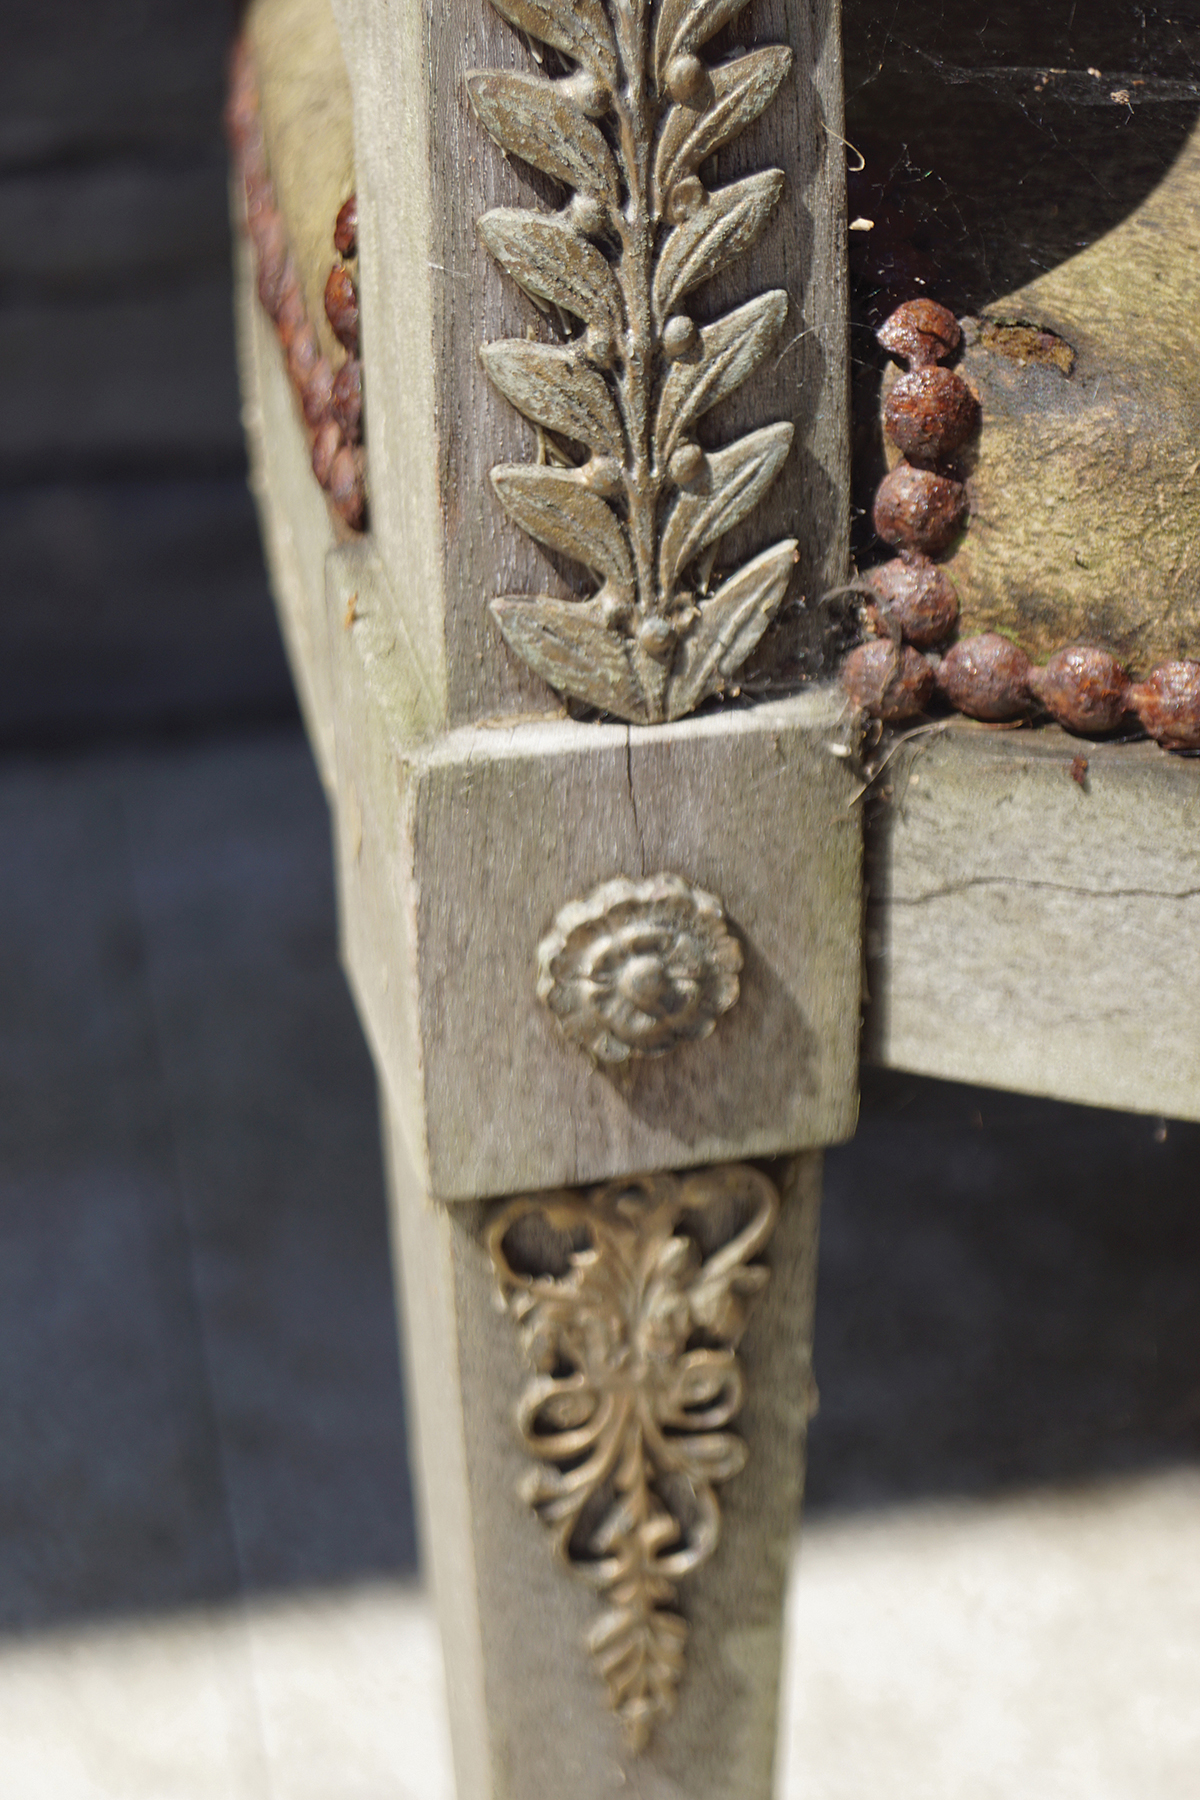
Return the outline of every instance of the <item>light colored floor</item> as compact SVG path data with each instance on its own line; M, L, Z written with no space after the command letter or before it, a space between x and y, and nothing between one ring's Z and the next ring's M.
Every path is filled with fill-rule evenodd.
M784 1800L1193 1800L1200 1789L1200 1476L1191 1473L1055 1499L905 1509L893 1515L816 1525L806 1536L794 1579L780 1779ZM419 1587L380 1581L343 1591L187 1613L155 1621L58 1631L0 1650L0 1724L6 1800L453 1800L441 1665L432 1611Z
M1062 1496L922 1507L815 1527L804 1541L793 1591L791 1654L780 1792L788 1800L1162 1800L1195 1800L1200 1791L1200 1474L1190 1472Z
M279 731L0 763L0 1800L450 1800L439 1659L416 1567L371 1069L336 962L325 806L299 733ZM823 1405L811 1437L810 1516L797 1569L781 1780L786 1800L1200 1800L1200 1130L889 1078L869 1082L859 1138L829 1158L816 1347Z

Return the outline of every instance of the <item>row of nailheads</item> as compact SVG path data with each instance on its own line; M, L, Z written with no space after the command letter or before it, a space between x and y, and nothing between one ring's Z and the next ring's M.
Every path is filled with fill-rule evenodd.
M1070 730L1090 736L1116 730L1132 711L1148 735L1171 750L1200 749L1200 662L1183 660L1161 663L1142 681L1134 681L1111 652L1091 646L1069 645L1039 668L1010 640L994 632L959 641L942 656L924 654L949 641L959 618L954 585L932 559L948 548L966 518L967 498L963 484L935 467L962 448L979 424L978 402L963 378L939 365L959 347L962 333L951 312L923 298L898 307L877 333L884 348L910 365L890 391L883 411L886 430L905 458L879 485L874 508L875 531L900 554L865 575L872 597L865 619L877 636L851 651L841 667L843 684L859 708L890 724L920 717L938 695L956 711L992 724L1020 719L1038 706Z
M1143 681L1134 681L1111 653L1092 646L1074 645L1055 653L1044 667L1035 667L1017 646L998 634L990 633L958 642L943 658L931 657L910 646L876 638L858 646L843 662L842 682L857 706L888 724L920 718L938 694L956 711L989 723L1017 720L1040 706L1058 723L1084 736L1116 731L1132 712L1145 732L1167 750L1200 750L1200 661L1172 660L1156 666Z
M288 373L312 438L312 465L315 476L346 525L359 532L366 523L365 453L362 448L362 375L358 352L358 304L351 271L345 264L356 256L357 200L352 194L338 213L332 240L341 260L333 265L325 291L325 309L335 335L349 354L336 375L322 352L304 301L303 292L269 175L259 112L259 98L252 56L245 39L239 41L232 56L225 126L245 190L246 227L255 251L258 295L272 321L286 356Z

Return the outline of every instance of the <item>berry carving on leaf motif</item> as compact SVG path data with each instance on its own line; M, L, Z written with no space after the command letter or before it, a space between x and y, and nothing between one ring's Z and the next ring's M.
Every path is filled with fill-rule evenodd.
M562 57L565 75L479 71L466 78L475 113L499 146L574 191L558 213L496 208L478 224L487 249L533 301L568 330L560 342L506 340L483 345L482 360L495 387L540 430L541 460L492 469L494 489L508 514L537 541L591 569L601 584L591 598L503 597L491 607L507 643L555 689L633 723L679 718L722 689L750 654L783 598L797 553L794 539L776 543L708 590L717 542L752 511L774 480L792 445L792 424L768 425L717 451L704 451L693 434L701 416L741 385L778 341L789 303L782 289L761 295L711 323L698 326L685 308L688 295L754 245L780 200L785 177L773 168L709 190L698 170L768 107L792 65L790 49L771 45L709 67L699 49L748 4L735 0L490 0L505 19Z
M534 1374L518 1403L518 1428L534 1464L522 1494L554 1534L557 1555L604 1598L605 1607L587 1641L631 1751L644 1749L655 1725L673 1712L685 1658L687 1623L676 1608L679 1582L712 1558L722 1523L715 1488L743 1470L748 1447L729 1427L744 1403L745 1381L736 1351L769 1270L755 1259L769 1241L779 1214L779 1196L770 1179L752 1167L731 1164L681 1176L645 1175L587 1190L523 1197L501 1207L486 1236L502 1303L518 1326Z

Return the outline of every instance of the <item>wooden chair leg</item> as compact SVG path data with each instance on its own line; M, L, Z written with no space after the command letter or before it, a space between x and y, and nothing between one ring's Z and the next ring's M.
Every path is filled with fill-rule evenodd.
M802 1495L805 1435L814 1392L810 1357L822 1156L817 1151L758 1170L736 1165L497 1202L449 1207L429 1198L413 1173L401 1134L390 1128L390 1179L427 1548L438 1601L460 1796L571 1794L591 1800L633 1789L648 1798L770 1800L775 1753L784 1589ZM718 1238L746 1217L761 1247L713 1272L722 1254L683 1261L680 1231L709 1201ZM612 1465L571 1545L555 1517L573 1474L603 1454ZM695 1418L718 1417L683 1455L678 1423L656 1451L637 1424L637 1407L661 1422L690 1387ZM576 1450L578 1416L614 1397L631 1405L589 1453ZM561 1259L563 1239L578 1243L601 1244L588 1274L614 1313L610 1317ZM680 1309L713 1309L703 1351L679 1351ZM689 1460L704 1476L661 1478L663 1462ZM527 1309L531 1266L555 1273L532 1278L544 1297ZM558 1376L543 1374L550 1338ZM496 1247L515 1233L510 1262ZM610 1234L590 1237L598 1219Z
M442 1618L460 1800L642 1794L648 1800L768 1800L772 1779L785 1574L803 1483L821 1148L854 1129L860 984L860 836L851 726L838 693L794 681L818 651L819 609L800 604L845 581L848 508L840 65L835 6L752 0L722 49L709 42L742 8L668 0L449 0L437 7L354 0L328 0L253 0L237 116L262 310L244 269L241 335L252 453L282 618L335 819L344 958L381 1075L428 1547ZM301 319L330 288L321 258L288 288L300 242L319 244L338 218L332 330L360 305L368 506L337 477L341 412L322 412L339 352ZM308 184L271 168L319 123L327 136ZM348 97L352 96L357 228L344 230ZM755 261L699 306L691 294L755 246ZM562 573L572 557L597 577L592 593Z

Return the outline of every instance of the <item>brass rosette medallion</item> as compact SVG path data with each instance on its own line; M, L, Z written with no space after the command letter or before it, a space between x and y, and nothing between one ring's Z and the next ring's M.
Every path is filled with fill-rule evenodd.
M566 1035L599 1062L618 1065L634 1057L661 1056L681 1044L705 1038L739 997L743 950L728 926L719 900L676 875L664 873L639 881L617 878L601 885L585 898L563 906L538 950L538 992Z

